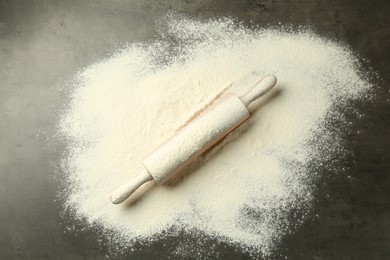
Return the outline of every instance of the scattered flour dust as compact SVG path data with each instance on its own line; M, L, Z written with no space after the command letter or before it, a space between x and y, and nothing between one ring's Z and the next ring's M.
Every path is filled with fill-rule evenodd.
M195 21L184 18L166 20L166 31L154 42L133 44L121 50L111 57L95 64L78 73L74 81L67 109L62 113L59 123L59 134L67 144L67 150L61 161L64 189L60 195L64 201L66 210L71 211L74 218L100 230L114 248L131 248L134 241L148 243L152 240L185 232L200 239L210 239L229 244L248 252L264 256L269 255L284 235L290 232L304 220L313 198L313 186L318 174L307 165L314 159L321 161L321 155L318 151L321 140L335 138L334 147L330 146L327 153L332 153L338 146L335 137L326 131L327 116L334 106L358 99L365 95L371 86L359 70L358 61L348 49L333 42L322 39L310 32L274 29L247 28L229 19L214 20L205 22ZM176 184L156 186L152 182L146 185L124 204L112 206L108 195L116 188L136 175L143 169L141 162L154 148L171 136L193 116L215 99L226 93L244 94L262 75L273 73L278 77L277 86L265 97L250 106L251 118L199 161L189 174ZM198 251L196 242L184 243L169 251L184 257Z

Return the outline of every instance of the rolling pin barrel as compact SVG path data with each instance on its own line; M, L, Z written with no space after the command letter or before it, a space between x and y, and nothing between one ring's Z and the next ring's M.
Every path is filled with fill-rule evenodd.
M237 96L231 94L221 100L192 121L165 143L144 159L143 163L148 172L158 184L162 183L172 174L181 170L193 160L238 126L249 117L249 113L246 107Z

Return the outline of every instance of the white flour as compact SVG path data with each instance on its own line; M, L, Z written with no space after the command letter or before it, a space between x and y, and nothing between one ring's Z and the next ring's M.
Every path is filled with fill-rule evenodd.
M132 45L109 58L87 68L76 77L70 103L60 120L60 133L69 146L62 162L63 176L68 186L61 195L65 200L65 207L71 210L76 219L85 220L92 226L99 226L115 246L131 247L134 240L145 241L165 231L172 232L183 230L196 234L202 234L237 246L253 253L268 255L283 236L301 222L309 209L313 194L312 185L318 174L307 166L312 159L322 159L317 147L322 141L334 138L337 147L336 138L324 131L325 118L335 104L342 104L362 96L371 86L359 73L357 61L348 49L332 42L326 41L309 32L286 32L275 30L250 29L239 26L230 20L209 21L204 23L184 19L172 20L168 22L169 32L160 41ZM270 72L278 77L278 83L268 96L250 106L251 118L199 162L186 177L175 185L156 186L148 184L125 203L118 206L110 204L109 194L116 188L133 177L143 169L141 162L147 154L168 138L189 119L222 92L233 92L239 95L246 93L261 76ZM183 244L173 252L184 256L190 252L191 245ZM296 215L295 223L289 221L291 215ZM315 132L318 139L312 143ZM330 146L328 153L334 152Z

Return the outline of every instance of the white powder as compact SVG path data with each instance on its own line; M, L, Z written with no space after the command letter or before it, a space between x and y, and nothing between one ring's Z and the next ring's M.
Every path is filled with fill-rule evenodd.
M337 139L325 131L326 117L335 104L342 104L362 96L371 86L358 72L358 63L349 50L335 43L324 40L309 32L285 32L281 30L248 29L228 19L204 22L182 19L168 21L169 32L156 42L132 45L109 58L89 67L77 75L69 107L60 119L60 133L69 146L62 162L66 187L62 195L65 200L65 207L72 211L75 219L85 220L92 226L99 226L102 233L110 237L113 246L131 247L134 240L145 241L164 232L173 233L184 229L193 234L202 234L237 246L245 250L267 256L284 235L301 222L309 209L313 194L312 185L317 175L315 171L308 168L308 163L322 158L317 146L322 140L335 138L334 147L329 148L328 153L332 153ZM171 136L195 114L222 93L233 92L242 96L262 75L274 73L278 78L278 84L267 97L250 105L251 118L229 136L210 153L202 158L184 179L177 184L156 186L151 183L142 187L131 199L119 206L111 205L108 195L120 185L130 180L143 169L142 159ZM191 245L183 244L173 252L185 256ZM291 224L289 216L295 216L295 222Z

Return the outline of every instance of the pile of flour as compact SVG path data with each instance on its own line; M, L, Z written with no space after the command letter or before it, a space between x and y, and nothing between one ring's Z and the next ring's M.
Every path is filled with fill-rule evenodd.
M119 51L111 57L90 66L77 74L72 84L70 102L59 121L59 133L68 146L61 163L65 189L59 194L65 200L65 209L70 210L74 218L100 228L102 233L108 236L113 246L131 247L134 241L147 241L163 234L185 231L229 243L248 251L267 256L286 233L291 232L303 220L310 207L313 196L313 184L319 175L308 164L338 151L337 137L326 131L327 118L334 107L362 97L371 87L359 70L359 64L349 49L333 42L322 39L308 31L295 32L273 29L247 28L227 19L204 22L170 18L165 25L167 31L155 42L133 44ZM245 94L264 74L275 74L278 79L277 85L266 97L250 105L251 118L204 157L175 184L157 186L152 183L146 185L125 203L118 206L110 203L109 194L120 185L130 180L143 169L141 162L153 149L170 137L192 117L211 102L226 93ZM319 149L321 144L330 142L335 146L329 146L325 156ZM181 245L174 253L185 254L189 245Z

